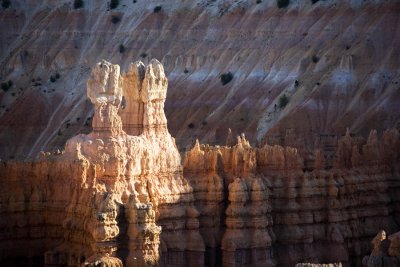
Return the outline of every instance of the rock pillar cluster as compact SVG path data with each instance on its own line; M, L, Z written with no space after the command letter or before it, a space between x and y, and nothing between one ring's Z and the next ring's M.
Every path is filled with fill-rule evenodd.
M36 249L30 253L46 266L60 265L67 266L157 266L202 266L204 262L204 243L199 231L199 214L194 205L193 190L182 174L181 158L174 140L168 132L164 108L168 82L161 63L154 59L146 67L140 62L132 63L126 73L120 74L120 67L105 61L96 64L87 83L87 94L94 106L93 131L87 135L78 135L67 141L64 152L56 155L44 153L36 161L26 164L15 162L4 163L1 167L1 186L10 191L2 191L1 206L3 233L8 228L9 236L0 239L0 245L5 262L22 257L33 258L23 250L33 245ZM21 248L7 248L7 240L20 240Z
M119 66L103 61L95 65L87 85L87 95L94 105L93 130L89 135L80 134L66 141L65 151L53 154L44 152L34 161L0 161L0 265L81 266L294 266L324 266L325 262L347 266L397 266L399 254L399 235L382 232L373 240L373 254L361 260L369 251L369 240L382 228L389 233L398 232L400 223L400 133L395 129L386 131L379 137L377 131L372 131L367 139L352 137L349 132L337 141L335 157L327 159L322 149L316 149L311 164L306 164L297 149L267 144L257 148L252 147L243 134L235 140L230 133L225 146L202 145L197 141L182 161L174 140L168 131L164 108L168 82L161 64L154 59L146 66L140 62L132 63L126 72L121 74Z

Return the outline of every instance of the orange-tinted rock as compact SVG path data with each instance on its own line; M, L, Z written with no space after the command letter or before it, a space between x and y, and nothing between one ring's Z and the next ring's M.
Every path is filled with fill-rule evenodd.
M227 146L212 146L196 141L194 147L185 154L183 164L173 137L169 134L163 109L168 85L162 65L155 59L146 66L139 62L132 64L127 73L120 75L118 66L104 61L95 66L88 85L88 94L94 106L93 131L87 135L81 134L69 139L64 150L54 153L44 152L34 161L0 161L0 249L4 263L27 263L37 260L36 264L77 266L85 263L89 265L130 266L158 265L163 266L274 266L292 266L300 262L341 262L345 265L361 265L361 257L369 253L369 241L382 228L389 233L398 232L400 144L398 130L388 130L381 137L373 130L367 140L352 136L349 131L339 141L331 159L322 145L312 156L314 161L306 165L300 149L287 146L265 144L261 147L252 147L244 134L238 137L236 144L232 144L232 136L228 137ZM393 236L387 255L398 255L397 237ZM289 134L292 142L296 144L296 137ZM329 143L335 143L337 139L331 137Z

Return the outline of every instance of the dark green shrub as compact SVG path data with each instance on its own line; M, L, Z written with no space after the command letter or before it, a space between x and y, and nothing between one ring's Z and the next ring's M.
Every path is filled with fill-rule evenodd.
M7 9L11 4L12 3L8 0L2 0L1 2L1 6L5 9Z
M114 24L116 24L120 22L121 20L121 18L119 16L115 15L114 14L111 18L111 22Z
M257 4L259 4L263 1L261 0L257 0L256 3Z
M142 53L140 56L143 58L147 57L147 54L146 53Z
M125 52L125 48L123 44L120 44L119 47L119 51L120 53L124 53Z
M118 7L119 3L119 0L111 0L109 5L110 9L114 9Z
M56 83L56 78L54 76L50 76L50 82L54 83L55 81Z
M188 126L188 128L193 129L194 128L194 124L193 123L189 123Z
M318 2L320 0L311 0L311 3L314 4Z
M189 72L185 67L184 72L186 74Z
M84 4L83 0L74 0L74 1L73 5L74 9L78 9L83 7L84 5Z
M283 95L279 98L279 107L282 109L288 104L289 100L289 99L285 94Z
M56 73L55 76L56 79L59 79L60 78L60 74L58 73Z
M317 55L313 55L312 57L312 61L315 63L317 63L319 61L319 57Z
M157 13L161 11L162 7L160 6L156 6L153 11L155 12L153 13Z
M6 92L13 86L13 83L10 79L8 82L4 82L0 84L2 85L0 86L3 91Z
M277 0L277 4L278 8L284 8L288 6L290 1L288 0Z
M220 77L222 85L226 85L228 83L233 79L233 74L230 72L226 72L228 73L223 73Z
M7 83L6 82L2 82L4 83L1 83L1 89L5 92L7 92L9 88Z
M297 80L296 79L294 84L295 88L297 88L300 84L301 83Z

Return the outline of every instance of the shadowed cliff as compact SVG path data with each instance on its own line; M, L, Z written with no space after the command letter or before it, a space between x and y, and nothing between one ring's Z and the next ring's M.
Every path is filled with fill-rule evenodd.
M92 66L102 58L121 65L124 71L130 62L140 59L146 64L149 58L156 58L163 63L170 82L165 114L169 120L169 127L181 150L192 146L196 137L203 142L217 144L224 141L230 127L234 135L244 132L252 144L266 142L293 146L308 150L313 148L315 138L327 135L342 135L348 126L352 133L367 136L370 129L381 130L399 126L400 78L399 74L400 36L400 3L396 1L319 1L314 4L309 1L291 1L287 8L278 8L275 1L169 1L157 2L121 0L116 8L112 9L103 1L85 1L82 8L74 9L72 1L13 1L9 7L0 11L1 30L0 43L0 81L6 84L7 90L0 90L0 157L4 159L32 157L42 150L55 150L62 147L66 140L76 133L89 133L93 109L85 96L85 84ZM220 75L232 72L233 79L223 86ZM283 94L287 97L288 103L282 102Z

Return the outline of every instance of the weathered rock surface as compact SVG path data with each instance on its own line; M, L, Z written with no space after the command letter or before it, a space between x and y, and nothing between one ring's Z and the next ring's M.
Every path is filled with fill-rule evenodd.
M119 66L103 61L96 65L87 84L87 93L94 106L93 131L87 135L79 135L67 141L64 152L59 155L43 155L35 162L2 162L0 169L1 177L1 231L0 246L3 263L22 257L44 257L44 264L49 266L56 265L77 266L81 264L109 266L143 266L148 265L175 266L203 266L204 243L198 229L198 213L193 204L194 200L192 189L182 175L181 159L174 140L168 132L163 108L167 89L167 82L162 65L156 60L152 60L145 68L141 62L131 64L145 70L140 76L132 76L132 68L121 78ZM132 108L141 107L142 113L135 117L136 121L126 120L129 116L120 117L118 113L124 95L128 112L138 112ZM125 130L136 135L128 135Z
M367 139L352 137L349 131L334 144L334 155L320 147L306 160L296 148L265 144L261 147L252 147L243 133L233 142L232 132L227 139L227 146L200 145L198 140L182 161L174 140L168 131L164 108L168 82L162 64L152 59L147 66L140 62L132 63L127 72L121 75L119 66L103 61L96 64L87 83L87 95L95 107L91 133L78 135L68 140L64 151L41 153L39 159L27 161L0 161L0 260L3 266L14 265L121 266L293 266L300 262L319 264L339 262L345 266L361 266L363 257L370 251L369 241L381 228L390 233L399 232L400 219L400 133L395 129L385 131L380 138L374 129ZM398 256L399 238L397 234L389 236L392 245L385 249L386 236L382 233L374 242L373 258L382 256L383 251Z
M400 266L400 232L395 233L387 237L386 233L383 229L374 238L371 243L372 247L372 251L370 255L363 258L363 266L368 267L373 267L384 266L391 267Z
M127 70L132 59L140 59L147 63L154 57L164 64L171 85L165 107L170 130L182 150L192 147L196 137L203 143L224 144L227 129L231 128L234 136L244 132L252 145L257 141L288 146L314 151L314 140L319 138L323 141L331 135L340 137L348 126L351 133L367 136L371 128L382 130L399 126L400 78L398 56L400 52L400 4L398 0L340 0L318 1L313 5L310 0L292 0L287 8L278 9L275 0L264 0L259 3L255 0L165 0L161 2L121 0L117 8L109 9L109 1L84 1L84 8L73 9L73 0L44 1L13 0L10 7L0 11L0 82L14 81L12 87L6 92L0 91L0 159L35 157L41 150L52 151L63 148L67 140L79 133L89 133L94 110L86 97L86 82L93 66L103 58L111 62L119 62L123 70ZM234 79L224 86L220 82L220 74L231 71ZM279 99L285 93L290 99L286 107L279 109ZM162 6L160 12L153 12L156 5ZM112 23L112 17L120 18L120 22Z
M251 148L244 136L239 137L236 146L224 147L195 144L194 148L187 152L184 161L184 175L192 184L196 200L195 204L200 213L200 233L207 232L205 242L210 256L221 249L223 266L293 266L299 262L323 263L336 262L348 266L361 266L361 258L369 249L369 240L383 225L386 230L392 232L399 229L399 192L400 188L399 163L399 134L397 130L388 130L379 140L376 135L376 131L372 131L367 141L352 137L348 134L338 141L337 157L334 161L334 168L328 170L322 163L325 156L321 151L317 152L318 157L312 170L304 171L303 160L295 148L266 145L260 148ZM225 215L225 223L215 217ZM220 200L216 195L225 197L225 202ZM210 184L218 185L211 189Z

